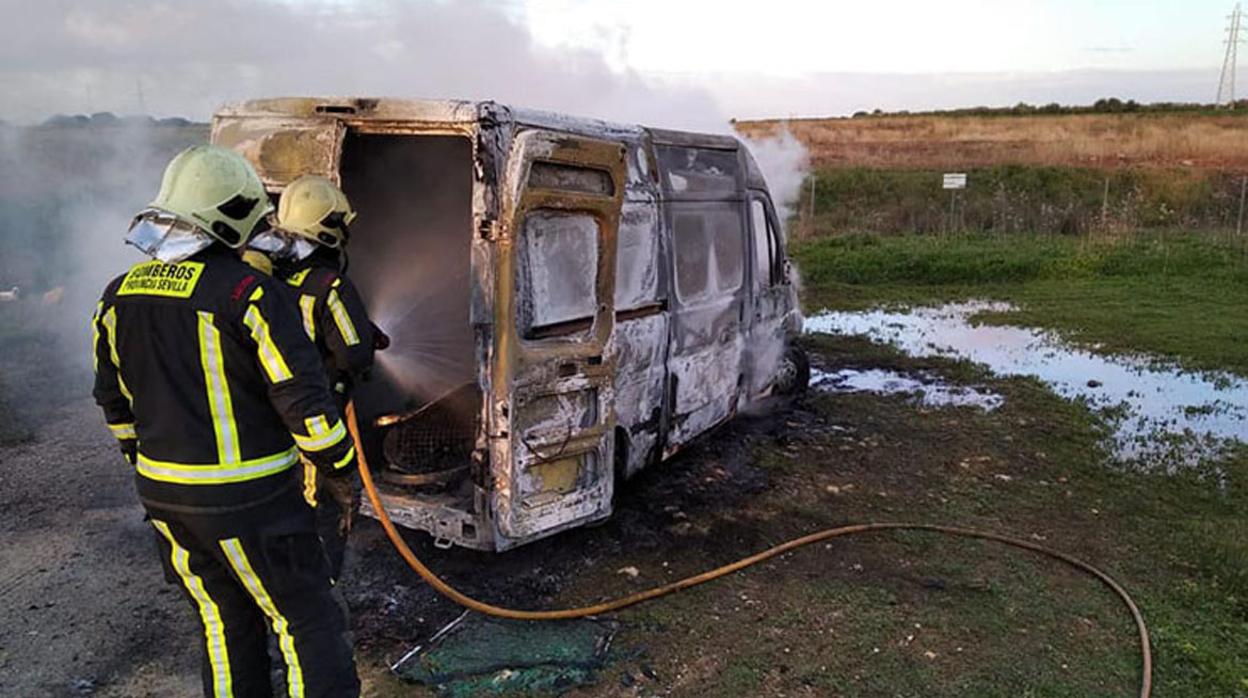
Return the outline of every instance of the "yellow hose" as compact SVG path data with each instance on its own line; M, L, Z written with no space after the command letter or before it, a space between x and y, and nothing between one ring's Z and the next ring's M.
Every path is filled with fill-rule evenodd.
M823 530L794 539L720 567L664 585L591 606L547 611L530 611L504 608L476 600L450 586L421 562L403 539L383 505L367 462L360 437L353 403L349 403L346 410L347 425L356 444L360 473L364 488L381 525L399 554L420 577L437 591L464 608L495 617L528 621L568 620L606 614L714 580L796 549L833 538L874 531L916 530L993 541L1039 553L1065 563L1097 578L1119 596L1132 615L1138 630L1142 663L1139 697L1151 697L1152 661L1148 630L1140 610L1125 589L1107 574L1075 557L1028 541L983 531L931 524L890 522L857 524Z

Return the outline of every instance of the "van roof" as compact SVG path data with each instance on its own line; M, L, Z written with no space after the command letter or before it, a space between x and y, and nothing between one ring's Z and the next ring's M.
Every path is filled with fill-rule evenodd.
M593 137L613 138L630 141L638 139L647 131L655 143L737 150L739 140L732 136L661 129L568 115L561 113L523 108L515 108L489 101L439 100L350 97L277 97L251 100L226 105L217 111L214 118L255 118L259 117L312 118L338 118L355 121L419 122L447 124L468 124L476 122L491 111L500 112L520 124L570 132Z

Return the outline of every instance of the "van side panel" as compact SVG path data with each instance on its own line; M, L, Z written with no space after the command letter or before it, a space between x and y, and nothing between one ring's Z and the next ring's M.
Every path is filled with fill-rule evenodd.
M735 139L700 138L693 134L654 132L656 157L663 195L663 213L670 254L666 267L670 275L669 288L672 306L668 361L668 428L663 456L667 456L736 413L745 387L748 275L743 174Z
M629 180L622 209L617 245L616 292L616 325L610 351L615 359L615 374L617 427L616 459L617 475L627 478L655 459L660 440L665 391L667 347L670 322L663 261L665 257L664 230L659 205L659 195L651 168L652 159L644 142L629 143Z

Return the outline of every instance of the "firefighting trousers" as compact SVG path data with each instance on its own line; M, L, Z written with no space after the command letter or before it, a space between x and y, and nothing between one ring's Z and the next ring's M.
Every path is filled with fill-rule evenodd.
M336 500L322 487L317 488L316 527L329 563L331 578L336 581L341 579L345 558L347 538L342 532L341 521L342 511Z
M284 664L284 682L290 698L355 698L360 690L351 649L344 638L345 618L333 596L328 565L316 530L313 511L293 489L289 496L267 503L260 512L227 517L149 512L167 579L180 587L198 619L204 637L202 673L205 697L270 698L273 694L266 633L272 632Z

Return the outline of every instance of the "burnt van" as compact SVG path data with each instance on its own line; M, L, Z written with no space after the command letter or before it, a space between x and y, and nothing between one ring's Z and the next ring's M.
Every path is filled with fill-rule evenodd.
M213 119L212 142L243 152L274 195L302 173L321 174L339 183L358 210L349 241L349 273L393 343L355 397L366 454L378 478L384 504L396 524L430 533L438 545L500 551L611 516L615 485L763 400L803 389L810 371L794 342L802 323L779 220L762 174L747 148L734 137L662 130L514 108L490 102L279 98L224 107Z

